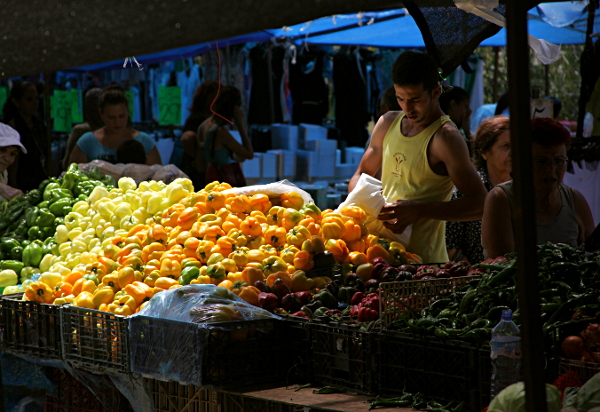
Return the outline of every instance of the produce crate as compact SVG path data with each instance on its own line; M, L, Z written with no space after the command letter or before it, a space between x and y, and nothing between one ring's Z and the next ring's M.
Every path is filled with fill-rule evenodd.
M392 331L383 331L378 337L378 350L380 357L378 364L378 373L379 393L383 395L390 395L401 394L403 390L413 393L419 392L435 399L442 404L455 400L465 402L465 411L480 411L485 405L481 405L478 387L478 349L472 345L461 341L445 340L430 337L420 338L413 335Z
M65 306L62 310L62 320L63 350L65 360L105 371L130 372L129 361L128 336L125 317L102 311L73 306Z
M55 368L46 368L45 373L48 378L52 381L56 388L56 396L47 396L44 412L133 412L129 402L114 386L108 377L103 375L97 375L92 378L95 384L96 393L92 392L85 384L66 370Z
M376 333L362 330L357 326L333 323L325 324L314 323L311 327L314 375L315 381L321 384L345 388L353 392L365 394L371 394L377 392L376 379L377 356L376 345Z
M282 375L285 380L286 385L298 383L303 383L312 382L312 378L314 373L313 369L312 336L311 329L312 323L303 318L292 316L286 316L280 324L283 350L288 354L282 363L283 369Z
M147 379L147 383L149 392L154 405L154 412L211 412L211 397L213 390L191 385L187 386L181 384L177 382L164 382L152 379Z
M165 381L173 380L182 383L214 388L239 387L247 385L276 382L281 379L281 359L286 356L279 348L279 335L275 327L275 320L267 319L251 321L226 322L207 324L200 324L135 315L129 319L129 329L131 353L131 371L139 373L147 377Z
M213 393L213 400L211 412L303 412L309 410L312 412L332 412L330 408L325 409L315 408L311 406L310 408L295 404L281 402L267 399L263 399L236 393L219 391L214 390Z
M407 310L405 306L409 306L418 311L428 306L445 294L452 292L458 286L463 285L471 280L479 278L475 276L466 276L463 277L439 279L417 280L396 282L384 282L379 285L380 301L380 311L382 321L385 327L401 317L411 316L411 312Z
M570 371L575 371L583 383L587 382L591 378L596 374L600 372L600 363L587 362L579 361L565 358L561 358L559 364L558 376L562 375Z
M312 269L308 271L306 271L306 276L310 278L318 277L322 277L325 276L331 278L332 280L334 276L338 274L341 274L341 269L342 269L341 265L335 265L335 266L327 268Z
M54 359L62 359L62 354L60 328L60 316L61 306L21 300L23 294L3 295L0 301L0 312L1 348L5 351L39 358Z

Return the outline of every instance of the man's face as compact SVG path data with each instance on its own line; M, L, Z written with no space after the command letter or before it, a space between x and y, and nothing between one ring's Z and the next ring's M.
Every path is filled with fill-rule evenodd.
M436 101L440 93L440 87L438 86L429 91L425 91L423 84L413 85L402 86L394 85L397 100L401 108L405 113L410 122L415 123L420 123L427 119L432 110L434 110Z

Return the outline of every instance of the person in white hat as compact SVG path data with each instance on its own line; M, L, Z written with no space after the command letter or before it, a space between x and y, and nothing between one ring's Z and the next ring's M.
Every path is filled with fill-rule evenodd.
M27 152L25 148L21 143L19 133L11 127L3 123L0 123L0 196L9 200L22 193L22 191L7 184L8 180L8 173L7 169L16 159L19 153L19 149L26 154Z

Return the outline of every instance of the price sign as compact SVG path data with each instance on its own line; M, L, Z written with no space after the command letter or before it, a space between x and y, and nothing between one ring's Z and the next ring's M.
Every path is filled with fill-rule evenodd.
M60 132L70 132L72 127L72 100L70 91L56 90L54 92L54 130Z
M181 88L174 86L170 87L164 86L159 86L158 91L159 113L159 125L179 125L181 122Z
M133 122L134 110L134 93L131 91L125 91L126 96L128 100L129 116L131 121Z
M70 89L71 97L71 118L73 123L82 123L83 121L82 99L81 98L81 90L77 89Z

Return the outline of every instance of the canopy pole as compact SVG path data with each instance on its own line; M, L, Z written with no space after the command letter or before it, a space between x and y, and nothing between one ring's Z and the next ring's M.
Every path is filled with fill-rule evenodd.
M578 114L576 136L577 139L581 139L583 136L584 120L586 112L586 108L589 96L583 75L580 90ZM582 56L587 48L593 48L593 42L590 36L593 32L595 15L595 10L597 6L596 0L591 0L588 5L588 15L586 31L585 46Z
M530 90L529 69L529 52L527 42L527 2L517 1L509 1L506 8L508 73L509 91L510 123L513 177L515 196L515 208L513 218L518 262L517 283L521 324L522 362L526 392L526 411L547 412L545 382L543 341L538 285L538 275L536 242L535 201L533 181L533 166L531 148L530 102L528 90Z
M498 88L499 66L499 56L500 48L499 46L495 46L493 47L494 55L494 62L493 85L493 103L497 102L498 98Z
M46 126L46 138L48 143L47 147L49 148L44 155L46 159L44 166L44 168L48 176L52 176L52 138L52 129L51 106L50 108L51 101L50 97L53 91L53 77L51 72L44 72L44 114Z

